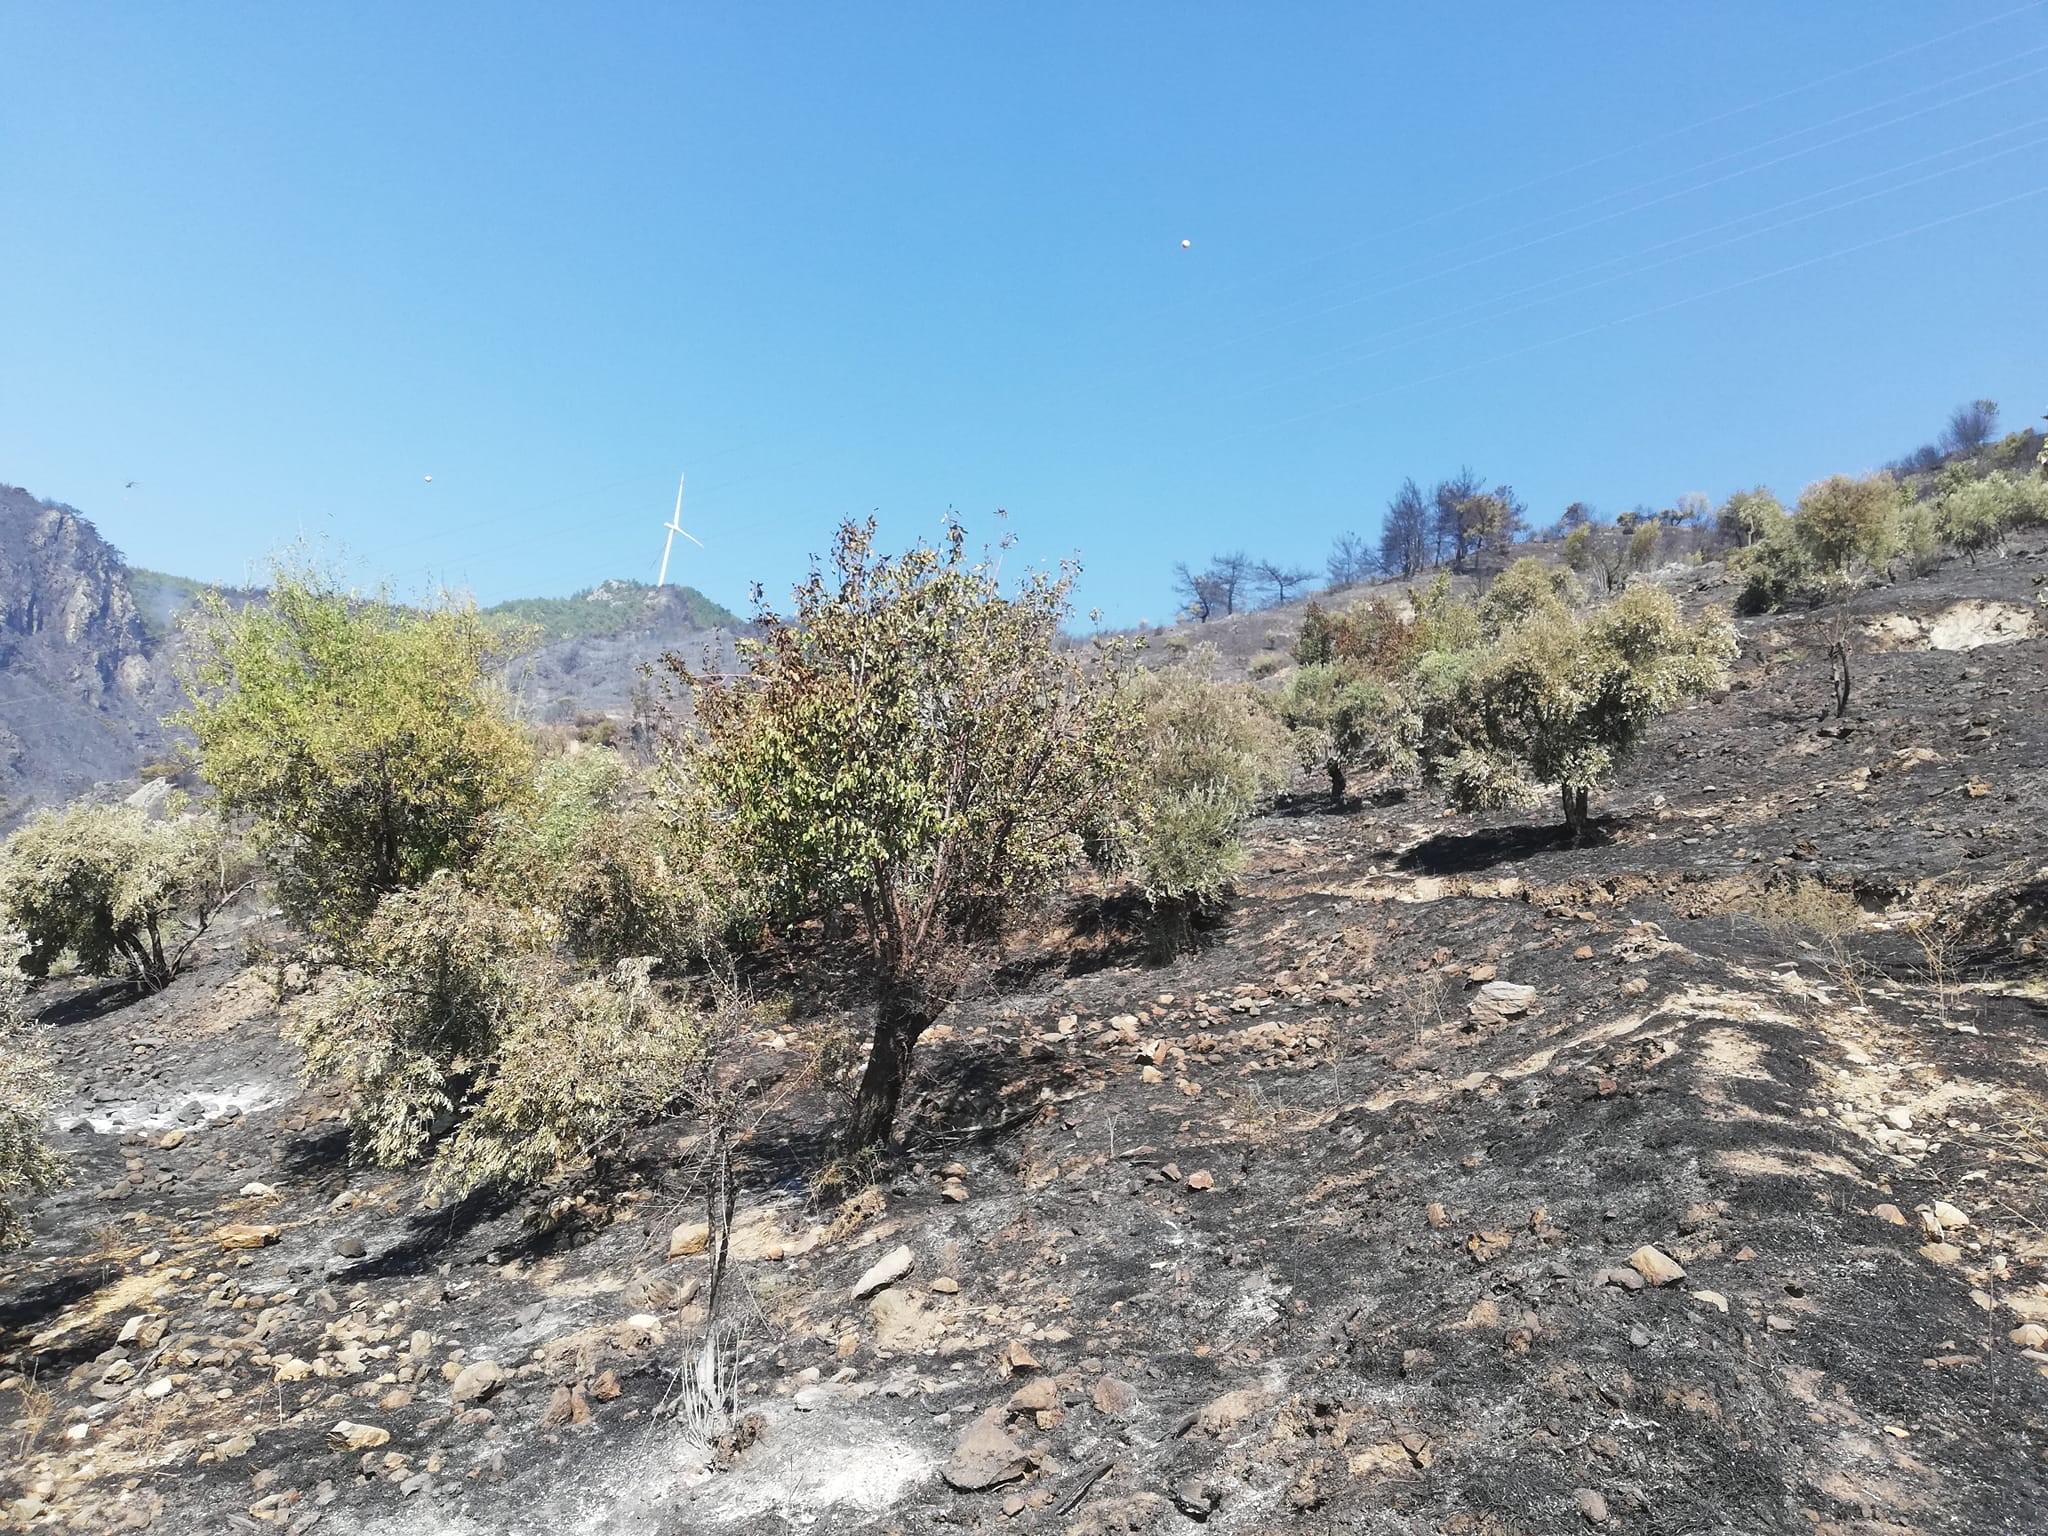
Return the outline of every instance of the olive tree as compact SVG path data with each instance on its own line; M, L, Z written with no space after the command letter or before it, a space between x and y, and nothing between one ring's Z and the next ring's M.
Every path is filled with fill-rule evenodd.
M190 815L159 822L133 806L79 803L64 809L44 811L10 836L0 851L0 925L25 935L27 950L20 965L28 976L46 975L52 963L67 952L88 975L128 978L147 991L168 987L215 915L241 888L234 849L213 815Z
M1837 474L1808 487L1801 496L1791 530L1814 563L1824 570L1845 576L1856 561L1877 569L1886 566L1895 545L1895 522L1900 506L1900 486L1890 475L1881 473L1859 479Z
M1425 778L1442 785L1453 803L1472 810L1530 800L1541 785L1557 785L1567 827L1576 841L1586 832L1589 793L1608 782L1659 716L1722 685L1735 645L1731 627L1716 613L1686 625L1671 595L1652 585L1634 584L1608 607L1580 617L1558 599L1539 603L1488 643L1428 653L1417 665L1411 688L1419 716L1418 761Z
M314 572L279 568L264 602L238 607L214 594L197 614L188 688L194 703L176 719L196 737L201 769L225 813L246 815L277 876L282 900L296 917L344 933L366 918L382 895L419 884L437 869L466 867L489 834L492 817L521 791L530 769L530 749L491 682L490 667L500 645L470 605L449 601L423 611L351 596Z
M56 1095L56 1082L39 1038L39 1031L26 1006L26 980L14 964L18 951L0 969L0 1253L20 1246L28 1240L18 1202L46 1194L65 1182L63 1167L42 1138L43 1119Z
M1034 573L1007 593L991 560L971 560L957 524L937 547L920 544L896 558L877 552L873 520L841 526L829 562L796 588L787 617L760 601L741 676L695 675L673 656L668 662L695 692L697 772L729 822L739 864L786 915L854 913L876 994L872 1050L857 1095L849 1143L862 1150L888 1137L917 1042L954 995L975 950L997 942L1014 915L1052 894L1083 854L1083 833L1108 823L1128 790L1137 725L1135 703L1059 635L1075 570Z

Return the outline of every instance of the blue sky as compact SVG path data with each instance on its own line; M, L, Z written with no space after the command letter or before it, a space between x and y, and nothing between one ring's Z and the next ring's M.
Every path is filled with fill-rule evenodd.
M79 506L138 564L234 580L303 530L408 591L444 580L493 600L652 574L678 468L691 476L680 576L739 606L752 579L785 587L842 516L876 510L895 541L1006 508L1030 558L1083 557L1083 598L1119 621L1166 617L1169 566L1227 548L1318 566L1335 532L1372 529L1396 484L1472 465L1550 517L1575 498L1608 510L1875 467L1931 438L1954 403L1989 394L2016 427L2048 410L2042 274L2048 207L2048 5L1897 3L1379 6L1354 4L706 5L59 5L0 0L0 478Z

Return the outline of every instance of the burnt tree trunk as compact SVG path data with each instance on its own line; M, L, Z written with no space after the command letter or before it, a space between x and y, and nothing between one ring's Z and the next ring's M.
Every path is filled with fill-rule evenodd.
M860 1083L847 1136L847 1150L859 1153L884 1143L889 1136L909 1073L916 1042L932 1021L935 1011L903 987L885 987L878 1001L872 1048Z
M1347 779L1343 766L1333 761L1326 764L1330 787L1330 802L1333 808L1341 809L1344 803L1347 784Z
M1831 641L1828 651L1831 681L1834 700L1834 716L1839 719L1845 714L1851 691L1851 676L1845 639L1838 637Z
M1572 843L1575 847L1584 841L1588 824L1588 805L1589 791L1586 786L1561 785L1561 798L1566 826Z

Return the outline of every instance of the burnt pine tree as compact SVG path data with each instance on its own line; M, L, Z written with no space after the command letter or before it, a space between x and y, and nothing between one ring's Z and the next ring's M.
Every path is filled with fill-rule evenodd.
M1421 488L1409 477L1389 502L1381 533L1380 565L1389 575L1414 576L1429 563L1430 505Z
M830 561L797 587L788 616L758 604L755 636L741 642L744 676L693 676L671 656L668 665L692 685L701 736L696 749L704 785L729 814L737 862L787 917L853 913L876 994L872 1048L847 1137L855 1150L879 1144L890 1132L918 1040L1017 916L1053 894L1081 857L1083 834L1108 822L1130 788L1138 719L1128 694L1059 637L1075 569L1036 573L1005 594L991 562L970 560L957 524L938 547L920 544L896 559L876 553L873 521L842 525Z

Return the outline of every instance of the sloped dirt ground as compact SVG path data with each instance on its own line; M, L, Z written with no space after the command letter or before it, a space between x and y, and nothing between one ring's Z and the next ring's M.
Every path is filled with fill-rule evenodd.
M420 1210L414 1179L348 1167L333 1101L299 1090L261 978L237 972L239 937L160 1000L123 1007L79 996L56 1013L75 1186L40 1207L36 1246L0 1267L0 1462L9 1517L26 1530L450 1532L1163 1531L1983 1533L2048 1529L2048 1330L2048 1075L2048 999L2039 944L2048 871L2048 685L2038 551L1858 598L1849 615L1857 682L1847 717L1821 721L1830 615L1752 622L1730 695L1671 720L1604 806L1603 841L1574 850L1525 820L1446 817L1428 800L1288 808L1257 826L1243 900L1200 950L1158 967L1093 941L1049 944L928 1039L905 1152L849 1204L818 1197L831 1104L811 1083L805 1007L746 1061L759 1095L723 1317L738 1345L739 1413L702 1431L685 1406L702 1354L704 1257L669 1258L674 1228L702 1214L684 1125L662 1127L600 1197ZM1938 900L1970 917L1954 943L1929 951L1903 917ZM2035 627L1938 621L1961 603L2015 606Z

